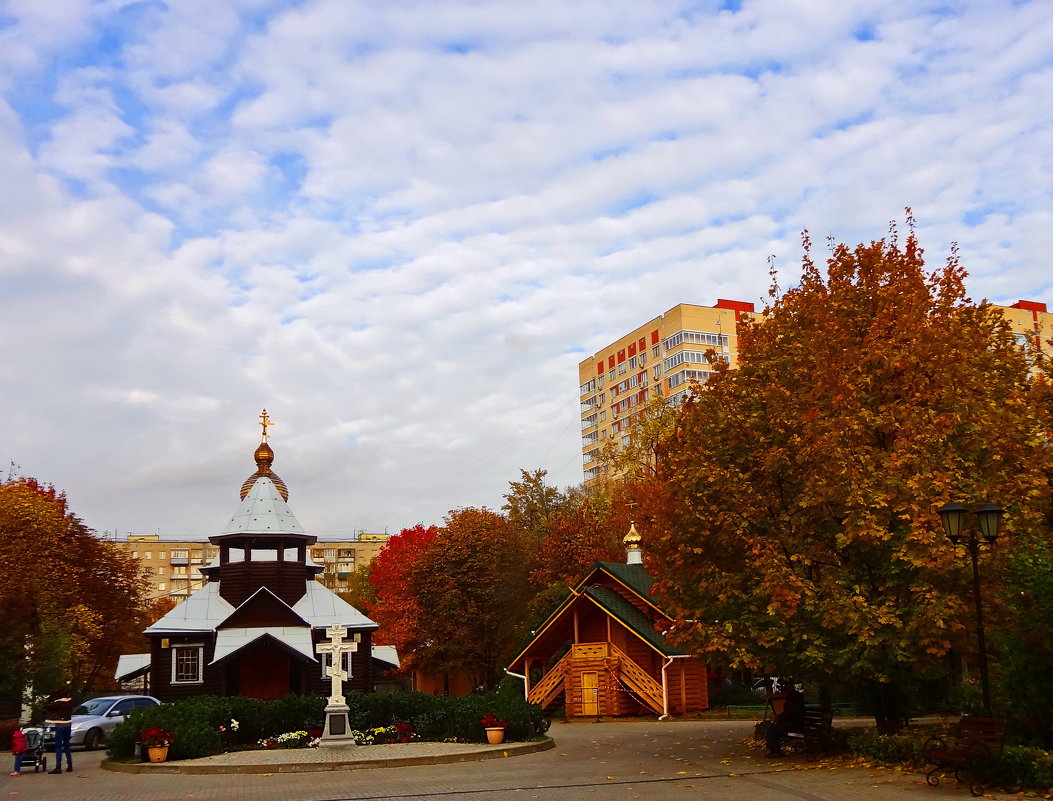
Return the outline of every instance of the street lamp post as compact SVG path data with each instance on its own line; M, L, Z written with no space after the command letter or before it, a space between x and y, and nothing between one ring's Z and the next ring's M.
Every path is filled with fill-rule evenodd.
M974 595L975 601L983 710L986 716L991 716L990 693L978 561L981 543L974 529L963 543L969 551L972 563ZM966 507L952 501L944 505L939 511L946 536L956 546L962 542L962 531L967 511ZM980 533L988 545L992 545L998 538L1000 522L1005 511L991 503L986 503L975 512L979 520Z

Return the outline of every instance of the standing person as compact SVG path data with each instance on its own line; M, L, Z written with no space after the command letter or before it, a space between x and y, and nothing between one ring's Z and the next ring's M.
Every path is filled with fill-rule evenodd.
M10 774L12 777L20 775L24 755L28 749L27 739L24 732L19 728L12 733L11 740L11 750L14 756L14 764L13 769Z
M788 732L799 732L803 728L806 708L804 696L791 681L785 700L782 712L778 715L768 730L766 739L768 751L766 756L773 757L784 756L781 747L783 739Z
M52 693L48 698L45 704L46 723L53 724L55 736L54 747L55 765L49 774L58 774L62 772L62 756L64 752L66 759L66 772L72 772L72 757L70 745L72 718L72 712L74 705L72 694L67 684L67 688Z

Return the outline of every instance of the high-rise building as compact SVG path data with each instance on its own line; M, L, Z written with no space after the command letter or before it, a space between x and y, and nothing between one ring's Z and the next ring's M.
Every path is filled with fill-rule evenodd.
M601 450L606 443L613 442L616 447L628 443L629 419L659 391L671 403L677 403L689 393L691 382L705 383L713 369L704 354L711 349L732 367L736 366L738 350L737 324L743 316L755 314L754 303L721 299L713 307L680 304L635 329L579 363L582 448L585 483L589 483L599 476ZM1053 334L1053 314L1048 313L1046 303L1021 300L1009 306L998 306L1021 346L1053 356L1049 341Z
M680 304L633 330L579 364L582 442L585 480L589 483L600 474L599 457L604 444L612 440L617 445L628 440L628 420L659 391L674 404L690 391L691 382L705 382L713 368L704 355L710 348L723 360L734 366L738 349L737 323L743 316L755 313L754 303L721 299L713 307Z

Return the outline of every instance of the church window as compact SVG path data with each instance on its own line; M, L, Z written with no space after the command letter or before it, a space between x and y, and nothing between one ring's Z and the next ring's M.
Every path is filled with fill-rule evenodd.
M326 672L328 667L332 665L332 653L322 653L318 655L321 666L321 672L322 678L327 680L331 678ZM341 654L341 667L343 671L347 673L349 679L352 675L351 664L350 659L351 655L348 651Z
M172 651L172 684L198 684L203 683L202 669L203 657L203 646L199 644L188 644L174 647Z

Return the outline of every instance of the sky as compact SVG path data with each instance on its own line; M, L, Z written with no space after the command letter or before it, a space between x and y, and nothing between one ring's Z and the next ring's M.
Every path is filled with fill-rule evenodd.
M290 487L290 506L308 532L330 538L434 522L463 505L496 508L520 470L545 469L556 487L582 481L577 363L678 302L711 305L719 298L765 302L771 256L783 287L799 278L802 230L851 244L881 238L910 206L929 262L939 266L957 241L971 297L1007 304L1023 299L1053 303L1053 7L1045 0L902 0L557 1L275 0L0 0L0 465L66 490L72 510L98 532L200 538L219 533L236 507L241 483L252 471L262 407L273 417L274 469Z

